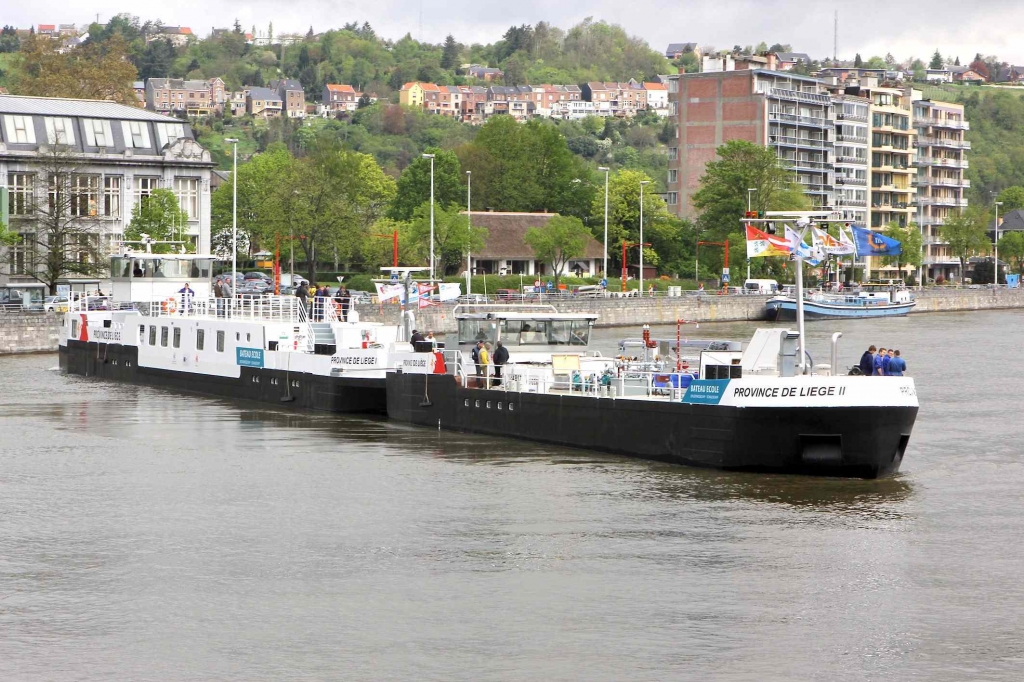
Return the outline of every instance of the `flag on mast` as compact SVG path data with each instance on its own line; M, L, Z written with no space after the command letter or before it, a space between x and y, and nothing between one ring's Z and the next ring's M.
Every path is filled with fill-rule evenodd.
M805 262L812 266L817 266L820 262L820 258L816 257L818 254L814 253L809 245L802 240L801 234L797 232L787 225L785 228L786 237L792 252Z
M785 239L772 235L770 235L748 224L746 227L747 258L757 257L786 256L790 256L790 248Z
M845 255L854 253L854 249L852 244L847 245L816 226L812 226L812 231L813 247L828 255Z

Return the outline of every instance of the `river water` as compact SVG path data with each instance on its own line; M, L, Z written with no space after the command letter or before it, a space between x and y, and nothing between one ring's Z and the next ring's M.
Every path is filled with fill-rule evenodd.
M0 359L0 680L864 680L1018 680L1024 669L1022 562L1024 466L1021 461L1019 409L1024 313L983 312L807 325L816 361L827 360L829 332L843 327L843 364L853 365L868 344L900 347L916 380L922 408L900 476L879 482L710 472L514 441L424 430L375 420L323 414L296 414L227 401L62 376L54 354ZM704 325L685 336L746 339L754 324ZM597 346L611 352L614 340L639 330L598 330ZM655 328L655 337L675 337L675 328Z

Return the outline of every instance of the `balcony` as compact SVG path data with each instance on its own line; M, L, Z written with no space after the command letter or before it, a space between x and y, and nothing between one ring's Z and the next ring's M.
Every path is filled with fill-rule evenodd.
M777 135L769 135L769 143L778 146L820 149L824 149L834 146L832 142L825 140Z
M831 170L833 164L823 161L816 161L804 159L796 159L783 157L779 160L793 169L814 170L822 171Z
M968 203L967 199L951 197L926 197L926 201L923 205L949 206L956 207L967 207Z
M928 127L936 127L963 130L970 130L969 121L945 119L939 119L928 117L914 117L914 125L919 128Z
M847 164L865 167L867 166L867 159L854 156L837 155L835 158L835 164Z
M862 115L852 114L840 112L836 114L837 120L849 121L862 122L867 122L868 118L866 114Z
M935 186L970 188L971 186L971 181L967 179L938 177L934 177L930 179L930 183Z
M867 200L863 200L844 198L837 198L835 201L835 207L855 207L866 208L867 204Z
M922 216L918 221L919 226L941 226L943 223L943 218L928 216Z
M789 100L808 103L819 104L825 106L831 106L831 97L827 95L811 93L807 93L785 89L777 88L769 88L767 93L769 97L783 100Z
M971 149L971 142L964 140L956 140L948 138L943 138L928 136L918 136L916 144L920 147L927 147L931 146L955 149Z
M837 133L836 138L837 141L863 144L867 144L868 140L866 136L848 135L840 133Z
M927 236L923 238L923 245L943 245L948 244L948 242L936 236Z
M956 159L937 158L931 157L919 156L915 163L919 166L929 166L953 168L967 169L970 163L965 159L960 160Z
M831 194L832 190L831 185L811 183L798 182L803 192L814 194Z
M778 112L769 112L769 119L771 121L786 124L811 126L830 129L834 126L834 121L823 117L811 117L793 114Z
M837 176L835 179L835 185L854 186L866 186L867 183L866 179L846 177Z

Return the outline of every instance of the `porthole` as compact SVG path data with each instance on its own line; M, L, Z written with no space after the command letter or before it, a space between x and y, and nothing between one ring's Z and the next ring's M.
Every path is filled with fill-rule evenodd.
M499 411L502 410L502 402L499 401L497 404L497 408Z
M478 408L480 407L480 400L475 400L475 407Z
M464 399L464 405L465 407L469 407L469 403L470 403L469 399Z
M486 409L491 409L491 401L486 401Z
M508 406L508 410L510 411L514 411L515 407L513 403L509 403Z

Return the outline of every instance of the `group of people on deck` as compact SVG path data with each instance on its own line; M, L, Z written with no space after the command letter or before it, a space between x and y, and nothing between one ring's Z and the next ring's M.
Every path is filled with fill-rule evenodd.
M477 383L482 382L484 388L495 386L500 386L502 381L502 367L509 362L509 353L501 341L497 341L496 348L492 351L492 343L478 340L471 354L476 368Z
M858 366L861 373L866 376L903 376L907 369L907 364L901 356L901 350L880 348L873 345L863 354Z

